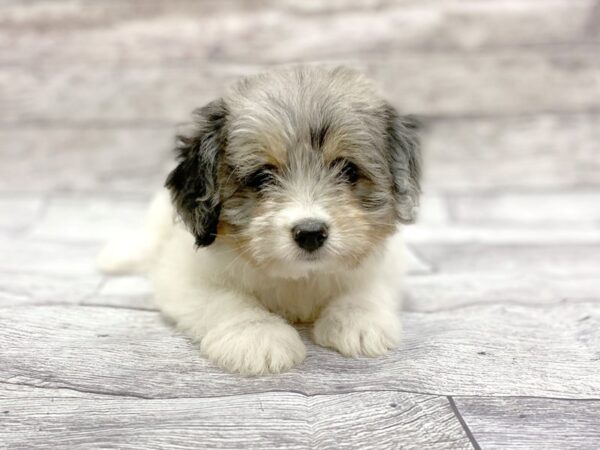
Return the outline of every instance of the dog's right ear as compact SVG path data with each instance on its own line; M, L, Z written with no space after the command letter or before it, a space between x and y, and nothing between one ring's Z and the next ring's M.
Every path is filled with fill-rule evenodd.
M177 136L176 150L178 165L168 176L165 185L170 191L173 203L186 226L195 237L197 246L208 246L214 241L217 235L217 230L221 205L219 189L218 168L220 159L227 141L225 128L228 112L224 101L220 99L210 103L194 112L195 128L190 134Z
M418 134L419 122L412 116L400 116L394 107L388 104L384 107L384 115L386 122L387 141L389 150L391 171L394 182L394 193L397 204L397 217L401 223L413 223L416 219L420 196L421 158L420 142Z

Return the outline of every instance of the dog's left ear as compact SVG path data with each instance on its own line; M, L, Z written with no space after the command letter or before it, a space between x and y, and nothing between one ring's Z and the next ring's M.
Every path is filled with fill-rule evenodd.
M415 221L418 211L420 193L421 161L421 154L420 141L418 136L419 122L413 116L400 116L394 107L388 104L384 109L384 115L386 122L386 138L390 159L390 165L394 184L393 188L397 206L397 216L399 221L403 223L411 223Z
M195 237L197 246L208 246L216 239L221 203L218 175L219 169L219 163L226 144L226 135L225 126L227 118L227 108L223 100L219 99L210 103L194 112L195 128L191 134L177 136L176 150L178 165L168 176L165 185L170 190L173 203L186 226Z

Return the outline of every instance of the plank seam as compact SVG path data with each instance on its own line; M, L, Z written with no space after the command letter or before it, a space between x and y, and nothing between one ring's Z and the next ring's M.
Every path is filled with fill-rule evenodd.
M259 391L221 395L195 396L177 396L151 397L133 393L128 393L110 392L89 390L67 386L41 386L29 383L14 383L0 380L0 385L17 386L28 387L33 389L54 390L68 390L84 394L91 394L111 397L132 398L144 400L169 400L202 399L233 397L279 393L284 394L294 394L309 398L316 397L343 395L370 392L389 392L419 395L433 397L445 397L449 399L452 397L460 398L497 399L522 399L545 400L563 401L592 402L600 401L600 397L575 398L565 397L538 396L518 395L486 395L458 394L450 396L445 394L397 389L377 389L355 390L331 392L326 392L306 393L302 391L293 389L285 390L275 390Z
M475 450L481 450L481 448L474 436L469 427L460 413L451 395L446 397L453 412L455 416L460 423L471 444Z

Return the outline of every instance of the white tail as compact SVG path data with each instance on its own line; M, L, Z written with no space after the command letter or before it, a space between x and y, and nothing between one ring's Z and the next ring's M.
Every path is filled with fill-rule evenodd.
M168 191L164 189L153 199L148 210L143 230L129 232L110 240L100 252L97 258L97 266L102 272L112 274L142 273L147 271L159 250L160 245L173 227L173 210Z

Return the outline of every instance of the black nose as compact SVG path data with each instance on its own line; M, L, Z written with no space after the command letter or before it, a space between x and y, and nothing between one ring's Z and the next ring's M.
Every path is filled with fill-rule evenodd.
M292 229L292 235L298 246L310 252L313 252L322 246L328 236L328 227L324 222L313 220L306 220L295 225Z

